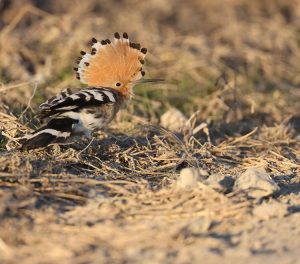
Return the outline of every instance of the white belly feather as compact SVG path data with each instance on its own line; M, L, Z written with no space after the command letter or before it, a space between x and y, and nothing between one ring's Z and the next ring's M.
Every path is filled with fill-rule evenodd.
M64 116L77 120L78 120L78 123L73 125L73 132L76 133L83 133L88 136L93 130L100 129L105 125L103 118L95 118L95 115L84 110L83 111L77 112L66 112L61 115Z

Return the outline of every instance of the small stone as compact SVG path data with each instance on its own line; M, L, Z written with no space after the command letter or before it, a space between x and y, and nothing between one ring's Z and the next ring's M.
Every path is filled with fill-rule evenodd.
M217 191L223 192L226 193L231 191L233 187L234 183L234 179L230 176L223 175L219 174L213 174L209 176L205 182L208 185Z
M185 168L181 170L180 175L177 181L177 186L181 188L193 188L198 186L198 184L201 180L201 176L198 169L194 168Z
M166 112L161 116L160 125L174 132L182 132L182 131L184 128L188 119L187 118L182 112L175 108L172 108Z
M283 217L288 214L288 205L275 201L270 202L272 203L264 203L254 208L253 213L255 216L262 220L267 220L274 217Z
M242 174L238 177L235 183L234 188L236 190L242 190L247 192L250 197L255 198L260 198L267 197L273 194L279 190L280 189L278 186L272 179L266 171L262 168L249 168Z

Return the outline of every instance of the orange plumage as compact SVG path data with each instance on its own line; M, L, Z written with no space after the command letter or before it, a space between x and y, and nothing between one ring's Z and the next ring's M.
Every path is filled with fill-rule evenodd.
M133 43L129 41L127 33L123 33L123 38L118 33L114 33L115 38L113 42L108 39L99 42L95 39L92 39L92 49L91 53L81 52L83 56L78 63L80 67L74 68L77 72L77 78L81 80L82 82L94 87L108 87L116 89L126 96L130 96L132 86L134 85L134 81L138 80L146 73L142 70L142 66L147 49L145 48L140 48L140 44Z

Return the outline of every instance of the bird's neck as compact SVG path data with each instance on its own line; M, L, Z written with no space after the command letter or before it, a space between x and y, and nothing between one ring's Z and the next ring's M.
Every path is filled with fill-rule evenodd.
M128 100L130 100L131 99L133 95L133 91L132 87L129 87L125 86L121 88L120 87L119 91L122 95L124 97L125 101Z

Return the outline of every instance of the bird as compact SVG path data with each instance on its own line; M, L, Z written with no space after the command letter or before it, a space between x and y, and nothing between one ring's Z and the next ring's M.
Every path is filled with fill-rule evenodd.
M100 130L105 127L111 122L122 107L132 98L134 84L159 81L159 79L141 79L145 74L143 67L147 50L138 43L131 42L126 31L121 35L116 31L113 42L108 39L98 41L95 37L90 40L91 52L81 51L81 55L77 60L78 67L74 67L76 74L76 78L88 86L74 91L68 88L43 103L39 107L40 111L38 117L42 120L49 118L48 123L30 134L26 135L19 141L21 150L27 150L39 148L43 148L54 143L62 143L72 136L78 134L82 134L90 138L93 132Z

